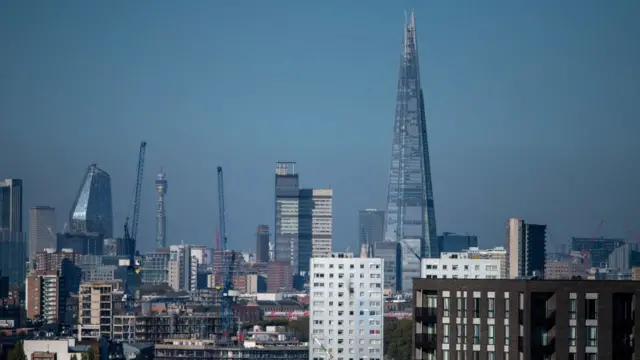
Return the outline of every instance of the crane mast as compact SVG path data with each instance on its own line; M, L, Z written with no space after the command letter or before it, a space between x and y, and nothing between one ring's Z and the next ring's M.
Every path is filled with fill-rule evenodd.
M135 295L132 289L135 283L139 282L137 278L140 273L140 270L135 262L137 232L140 209L141 190L143 179L144 162L147 142L143 140L140 145L135 186L133 198L133 211L132 215L131 232L129 229L129 217L126 218L124 226L124 243L128 247L129 257L129 264L127 277L127 281L125 287L125 304L127 309L130 313L134 311L135 307ZM134 342L134 323L131 317L128 326L128 338L129 342Z
M223 170L221 166L217 166L218 186L219 223L221 242L220 254L222 263L221 269L222 273L221 302L221 306L223 322L223 341L228 344L230 335L233 329L233 313L232 308L233 300L230 292L233 288L232 270L235 259L235 253L232 252L230 258L227 254L227 249L226 214L224 198L224 191Z

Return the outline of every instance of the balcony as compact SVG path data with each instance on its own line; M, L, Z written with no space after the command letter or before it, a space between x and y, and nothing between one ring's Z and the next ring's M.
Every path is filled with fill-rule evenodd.
M433 307L426 308L416 307L414 310L414 314L416 322L429 323L437 323L437 308L433 308Z
M415 346L416 348L420 348L424 350L433 349L437 349L438 347L437 335L435 334L416 334L415 337Z

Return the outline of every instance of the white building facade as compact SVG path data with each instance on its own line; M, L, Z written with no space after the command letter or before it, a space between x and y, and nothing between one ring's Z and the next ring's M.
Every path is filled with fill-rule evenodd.
M384 265L383 260L378 258L359 258L350 253L333 253L325 257L312 258L310 264L310 325L309 360L341 360L356 359L383 360L383 328L384 314L383 283Z
M483 250L476 248L472 248L466 251L460 252L442 253L440 259L423 259L421 266L421 278L448 279L503 279L507 277L507 251L503 248L496 248L488 250Z

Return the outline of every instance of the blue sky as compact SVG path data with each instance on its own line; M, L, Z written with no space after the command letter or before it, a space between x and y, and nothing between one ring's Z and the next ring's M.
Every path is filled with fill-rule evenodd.
M212 243L217 225L216 165L224 166L230 241L239 250L253 249L256 224L273 224L273 168L277 160L297 161L303 187L334 187L334 249L357 244L357 209L384 206L394 113L396 84L405 8L416 10L422 81L425 95L438 230L475 233L484 247L504 243L506 219L512 215L549 226L550 242L559 243L574 235L592 235L601 219L605 220L601 235L627 236L629 230L640 231L638 136L640 132L640 2L630 0L450 1L279 1L158 1L2 1L0 7L0 175L25 179L25 206L56 205L61 228L87 165L95 162L112 175L116 230L118 234L131 202L139 141L148 141L140 232L141 250L151 250L155 234L155 173L164 166L170 186L167 197L169 242Z

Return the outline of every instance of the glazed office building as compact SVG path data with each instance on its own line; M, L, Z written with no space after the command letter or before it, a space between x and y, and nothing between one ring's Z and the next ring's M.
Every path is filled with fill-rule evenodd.
M634 342L634 338L640 335L640 320L636 315L640 308L637 298L640 294L640 282L631 281L565 280L529 280L507 279L501 280L437 279L415 279L414 284L414 359L473 360L626 360L640 358L640 342Z

